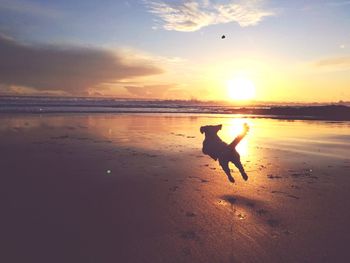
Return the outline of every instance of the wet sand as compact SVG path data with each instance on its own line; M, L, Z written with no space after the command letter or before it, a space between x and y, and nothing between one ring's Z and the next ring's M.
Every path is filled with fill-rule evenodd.
M296 121L231 118L227 116L184 115L92 114L22 115L0 115L1 223L1 262L348 262L350 258L348 247L350 240L350 211L348 202L350 195L350 124L346 122ZM249 122L251 130L238 149L249 178L248 182L243 181L235 167L231 164L236 183L230 184L217 162L201 153L203 136L198 129L202 125L223 123L223 130L218 134L228 142L238 133L243 122Z

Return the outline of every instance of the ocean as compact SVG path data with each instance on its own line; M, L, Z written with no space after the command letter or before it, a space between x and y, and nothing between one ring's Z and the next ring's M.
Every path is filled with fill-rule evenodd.
M321 120L338 121L350 121L350 106L346 103L331 103L325 104L315 103L311 104L295 103L260 103L254 102L250 104L242 104L226 102L203 101L191 100L157 100L104 98L60 97L46 97L0 96L0 113L31 113L35 114L56 113L132 113L175 114L205 114L232 115L250 117L257 117L281 119Z
M94 112L99 113L103 112L118 113L201 113L224 114L228 114L235 113L235 111L242 108L242 106L235 106L227 103L213 102L204 102L193 100L186 101L180 100L155 100L100 98L63 97L40 97L4 96L0 98L0 113L14 113L18 112L25 113L68 113L81 112L92 113ZM255 106L244 106L245 109L263 109L268 107L268 105L259 105Z

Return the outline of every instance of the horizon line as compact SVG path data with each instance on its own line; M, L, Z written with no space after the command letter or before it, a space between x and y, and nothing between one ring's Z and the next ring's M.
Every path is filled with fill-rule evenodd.
M34 95L20 94L0 94L0 98L5 97L10 97L33 98L54 98L91 99L103 99L122 100L145 101L174 101L187 102L212 103L219 103L243 105L266 104L343 104L350 104L350 100L326 101L270 101L248 100L243 101L212 99L202 100L197 98L183 99L157 98L135 97L129 97L107 96L84 96L62 95L39 95L32 94Z

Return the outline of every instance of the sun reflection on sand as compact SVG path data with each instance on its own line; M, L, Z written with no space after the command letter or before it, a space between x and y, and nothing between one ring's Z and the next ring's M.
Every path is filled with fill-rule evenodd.
M64 115L60 116L46 115L41 117L34 115L29 116L3 117L0 123L0 132L10 131L31 133L35 133L35 137L41 137L41 134L48 134L52 137L58 137L63 136L72 140L83 140L85 144L96 141L107 140L117 147L135 147L146 150L170 152L174 153L192 151L200 152L204 138L198 129L203 125L224 125L218 134L226 143L230 143L242 131L244 122L248 124L250 129L246 137L237 145L237 149L244 161L249 159L251 163L256 156L256 148L264 146L273 149L328 156L341 157L348 155L349 135L349 124L345 122L299 121L247 118L235 115L186 116L180 115L157 116L153 115L97 115Z

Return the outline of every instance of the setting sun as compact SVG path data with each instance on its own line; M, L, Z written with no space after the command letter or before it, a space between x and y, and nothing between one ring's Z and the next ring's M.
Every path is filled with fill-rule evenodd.
M250 80L246 78L242 77L237 77L227 82L227 89L229 98L233 99L234 100L249 100L254 98L255 96L255 87L254 83Z

